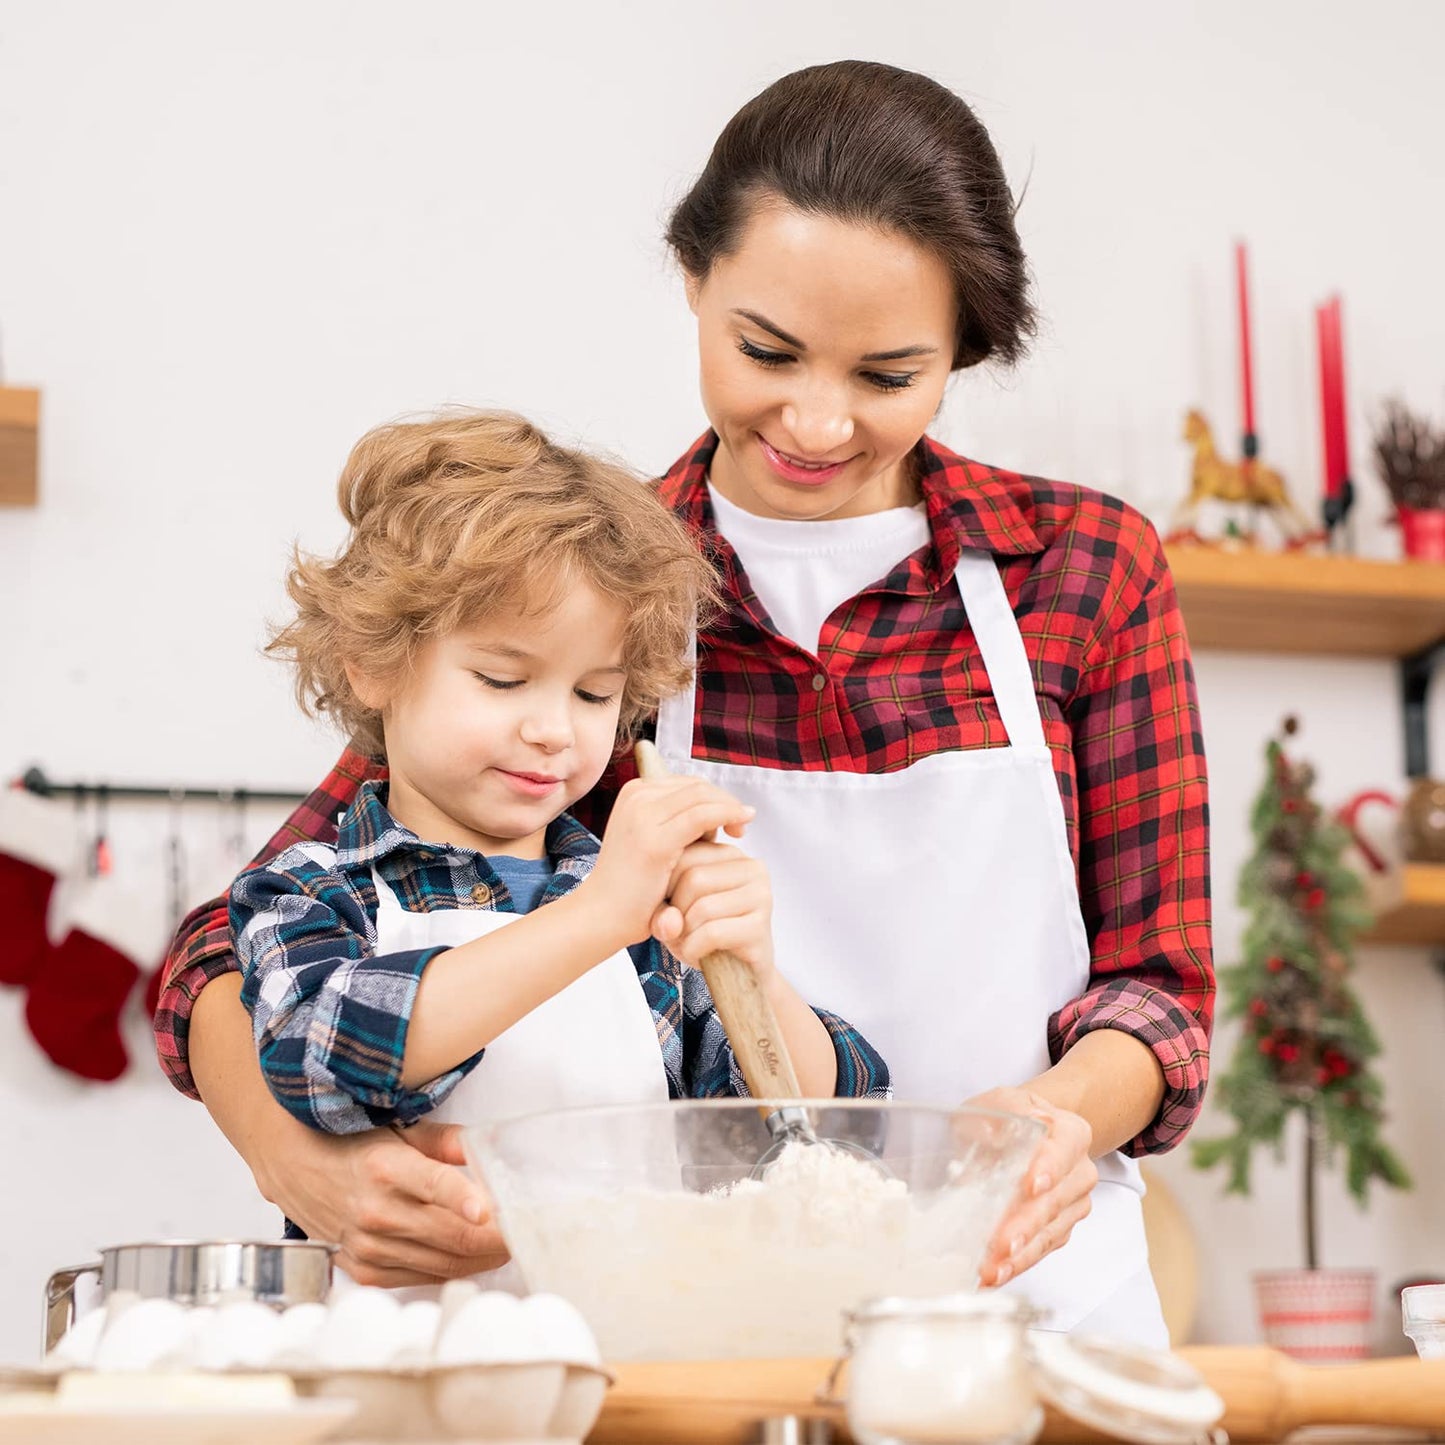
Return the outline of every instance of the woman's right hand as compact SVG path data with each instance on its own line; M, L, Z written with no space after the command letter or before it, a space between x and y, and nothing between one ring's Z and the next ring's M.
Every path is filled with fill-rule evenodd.
M458 1128L424 1121L400 1132L383 1129L348 1137L317 1133L278 1111L273 1121L282 1130L265 1151L264 1177L256 1175L263 1193L312 1238L338 1244L337 1266L360 1284L386 1286L427 1285L500 1267L509 1257L486 1192L455 1167L464 1163Z
M678 863L687 847L720 831L740 838L756 811L715 786L699 779L682 776L633 779L620 790L608 822L595 868L580 888L605 915L620 947L648 938L667 896Z

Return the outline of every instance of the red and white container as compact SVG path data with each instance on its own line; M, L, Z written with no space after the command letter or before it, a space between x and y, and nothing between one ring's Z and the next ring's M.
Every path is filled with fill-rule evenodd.
M1373 1336L1376 1273L1372 1270L1315 1269L1255 1272L1253 1278L1264 1342L1306 1363L1331 1363L1361 1360L1370 1356Z

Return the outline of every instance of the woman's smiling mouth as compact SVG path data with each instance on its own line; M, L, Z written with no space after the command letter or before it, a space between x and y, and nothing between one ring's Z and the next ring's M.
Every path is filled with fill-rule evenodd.
M832 462L810 461L792 456L775 448L759 433L757 437L764 457L773 471L788 481L804 485L816 486L834 480L853 458Z

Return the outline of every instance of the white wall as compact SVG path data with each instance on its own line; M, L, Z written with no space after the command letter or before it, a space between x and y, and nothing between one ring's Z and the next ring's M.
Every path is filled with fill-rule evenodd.
M1364 408L1392 391L1439 412L1445 368L1439 77L1445 10L1431 3L1246 3L796 3L545 5L254 0L243 6L0 1L0 332L7 377L44 386L43 505L0 515L0 773L38 761L57 777L306 787L327 767L335 742L295 714L283 674L256 654L292 538L325 547L338 535L331 484L349 443L379 419L448 401L511 405L658 470L701 429L687 314L658 239L664 214L737 104L789 67L849 55L927 69L977 104L1026 198L1020 217L1047 325L1033 359L1013 377L961 377L938 429L945 439L990 460L1103 486L1163 517L1188 473L1177 435L1186 406L1203 404L1225 437L1237 430L1229 242L1246 234L1255 264L1259 422L1267 454L1312 501L1319 469L1310 306L1334 287L1344 291L1354 448L1368 549L1389 553L1380 488L1367 478ZM0 1189L0 1359L32 1352L43 1275L104 1243L171 1232L272 1227L207 1118L142 1066L119 1088L82 1089L40 1065L19 1029L15 996L0 1000L0 1112L11 1127ZM1300 712L1326 797L1402 779L1394 674L1386 663L1200 657L1198 665L1214 789L1219 957L1229 960L1241 930L1232 895L1263 738L1288 708ZM1385 1278L1445 1264L1431 1203L1445 1184L1445 1148L1434 1113L1445 988L1421 951L1377 950L1363 956L1359 980L1385 1041L1393 1137L1423 1186L1358 1214L1333 1185L1326 1191L1326 1260L1380 1265ZM1203 1335L1251 1337L1247 1269L1298 1259L1294 1173L1263 1161L1253 1201L1226 1200L1177 1155L1163 1166L1204 1239ZM161 811L116 810L119 865L154 895L157 941L164 931ZM191 818L192 852L214 851L217 820Z

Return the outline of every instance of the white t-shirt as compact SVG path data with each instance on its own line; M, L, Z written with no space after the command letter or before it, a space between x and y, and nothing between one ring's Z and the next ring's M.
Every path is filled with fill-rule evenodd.
M756 516L727 501L709 482L708 489L717 529L734 549L756 593L780 634L816 655L823 624L836 608L883 578L900 562L930 541L930 531L923 503L862 516L814 521L795 521Z

